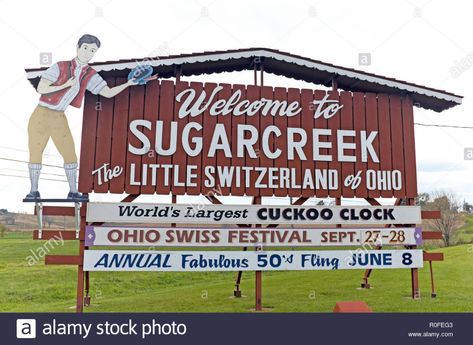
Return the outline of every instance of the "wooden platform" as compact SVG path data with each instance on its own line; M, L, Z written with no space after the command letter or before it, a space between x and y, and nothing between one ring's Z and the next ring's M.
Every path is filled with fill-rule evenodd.
M87 202L89 201L88 197L87 199L74 199L62 198L64 199L58 198L47 198L45 199L41 198L39 199L23 199L23 202L40 203L74 203Z

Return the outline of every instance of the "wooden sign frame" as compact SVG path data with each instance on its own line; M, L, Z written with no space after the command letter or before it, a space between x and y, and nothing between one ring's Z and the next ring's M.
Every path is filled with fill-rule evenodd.
M113 142L114 150L110 150L114 131L126 129L128 118L118 118L112 123L112 113L108 110L112 104L115 110L127 109L128 105L133 109L131 116L144 117L152 110L143 107L141 101L145 96L143 88L135 87L130 90L130 97L119 97L115 100L101 100L106 106L99 119L90 118L90 114L97 113L95 96L87 95L85 104L83 134L81 153L81 169L89 173L97 166L107 162L108 156L114 161L123 164L132 162L134 158L126 156L125 143ZM76 311L81 313L85 305L90 305L90 272L84 272L84 252L87 248L85 244L85 229L87 225L101 226L103 222L88 223L86 219L87 203L81 203L80 216L79 251L77 255L46 255L45 264L73 265L78 267ZM412 100L408 95L401 98L397 96L388 102L385 101L375 104L373 95L368 95L363 104L368 111L367 122L368 128L376 127L378 122L385 122L402 132L398 118L371 118L375 108L377 113L388 115L390 111L399 115L408 114L405 124L408 132L406 146L414 148ZM343 190L343 196L363 198L375 207L381 204L374 197L396 197L396 205L414 205L417 192L415 182L406 185L407 190L394 193L378 193L367 191L359 195ZM390 137L390 132L385 128L379 137L381 150L386 150L385 139L394 141L392 156L393 158L388 168L395 168L401 165L415 167L415 154L404 155L399 136ZM84 174L80 174L79 187L82 192L104 193L108 191L121 193L125 185L119 178L97 187L92 180ZM158 188L150 189L146 187L128 186L124 189L128 195L120 202L131 203L141 194L167 194L170 190ZM223 204L212 191L185 189L173 189L172 203L176 203L178 195L188 192L193 195L201 193L213 204ZM298 195L292 195L286 190L268 190L268 195L284 196L288 195L298 197L290 205L303 205L314 193L303 189ZM254 64L254 87L246 90L257 90L263 95L270 90L263 86L263 68ZM262 271L255 271L255 310L262 310ZM43 206L43 215L74 215L74 207ZM44 230L41 238L45 240L61 234L65 240L76 240L75 231L60 231ZM417 268L411 268L411 295L414 299L420 297L420 293ZM434 294L433 285L432 261L440 261L444 259L441 254L424 252L423 257L424 261L429 261L432 275L432 295ZM97 140L108 144L102 150L90 150L86 140ZM333 78L331 97L347 98L347 93L338 93L337 80ZM338 206L342 204L341 191L337 195L322 191L316 197L334 197ZM242 271L238 271L235 280L234 296L241 297L240 287ZM251 192L253 205L260 205L266 193ZM422 231L423 240L437 239L441 238L441 233ZM349 112L340 123L332 122L333 128L347 126L351 118ZM370 169L370 163L358 165L354 163L351 167L342 167L343 172L346 169ZM422 211L422 219L439 218L439 212L428 212ZM362 94L355 93L353 97L353 109L360 107ZM369 279L372 269L365 271L362 287L369 288ZM296 94L291 88L287 93L288 99L307 96ZM237 187L222 190L223 195L234 192L241 194ZM320 166L341 168L338 163L325 163ZM238 227L263 227L259 224L239 224ZM176 85L180 85L180 69L176 74ZM355 128L363 128L361 122L354 122ZM398 224L403 227L415 227L415 224ZM163 157L162 163L171 163L169 158ZM159 107L173 107L173 104L160 104ZM225 157L216 156L216 161L225 161ZM276 228L278 224L268 224L266 228ZM405 249L415 249L416 245L408 245ZM257 82L258 69L260 73L260 86ZM275 88L274 94L281 93L281 89ZM386 99L386 95L378 95L378 99ZM144 157L139 163L146 162L148 158ZM33 237L39 239L37 230ZM260 163L268 164L261 158ZM118 77L117 82L124 82ZM264 127L266 120L261 120ZM249 246L242 249L247 251ZM146 103L146 107L153 106ZM347 106L344 111L349 111Z

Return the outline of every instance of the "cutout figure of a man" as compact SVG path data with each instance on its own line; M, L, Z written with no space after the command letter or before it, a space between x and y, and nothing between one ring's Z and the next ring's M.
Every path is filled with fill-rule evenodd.
M30 157L28 166L31 184L31 190L25 199L40 199L40 194L38 190L38 183L42 165L42 155L50 137L64 160L64 168L70 190L67 199L86 200L86 197L77 191L76 181L77 177L77 158L73 138L64 112L69 105L80 109L86 90L107 98L113 97L131 85L135 85L136 81L132 79L121 85L109 88L104 80L93 68L88 65L101 45L97 37L86 34L81 37L77 44L77 55L72 61L60 61L48 68L42 75L36 91L41 94L38 105L30 117L28 126L29 148Z

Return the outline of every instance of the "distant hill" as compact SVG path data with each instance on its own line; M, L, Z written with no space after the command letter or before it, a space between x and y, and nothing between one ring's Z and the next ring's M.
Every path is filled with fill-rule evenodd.
M37 216L30 214L23 213L5 212L0 212L0 224L2 224L6 227L7 231L30 231L37 228ZM75 225L74 224L74 217L54 216L44 216L43 220L44 222L44 227L50 229L73 229Z

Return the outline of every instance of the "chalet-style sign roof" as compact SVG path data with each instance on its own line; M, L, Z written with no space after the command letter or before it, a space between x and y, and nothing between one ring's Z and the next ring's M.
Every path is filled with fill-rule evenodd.
M159 73L161 78L175 77L179 72L181 76L187 76L247 70L252 70L256 67L273 74L326 86L330 86L335 79L339 88L348 91L371 92L375 93L404 95L408 94L412 97L414 104L420 107L440 112L454 106L461 104L463 97L449 92L400 80L340 66L268 48L248 48L234 50L218 51L151 57L90 63L103 77L126 77L132 68L145 62L153 67L155 73ZM40 76L46 68L26 69L27 77L35 88L38 84Z

